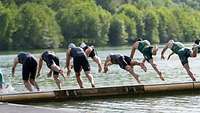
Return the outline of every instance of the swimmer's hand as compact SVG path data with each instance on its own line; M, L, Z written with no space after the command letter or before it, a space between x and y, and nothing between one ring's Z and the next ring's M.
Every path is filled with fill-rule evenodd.
M98 69L99 74L102 70L102 67L100 66Z
M40 72L39 74L38 72L36 77L38 78L40 76Z
M107 73L108 69L108 67L106 66L104 66L104 73Z
M70 76L71 70L70 68L67 72L67 76Z
M147 71L147 67L143 64L145 63L140 63L140 65L141 69L142 69L146 72Z
M66 79L66 78L64 74L64 70L62 69L60 69L59 72L62 76L64 79L65 81Z
M162 55L161 54L161 59L165 59L166 58Z

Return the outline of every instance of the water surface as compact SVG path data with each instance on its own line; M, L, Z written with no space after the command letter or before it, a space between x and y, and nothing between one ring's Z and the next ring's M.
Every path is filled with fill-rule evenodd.
M140 113L189 113L187 112L199 113L200 99L200 95L196 94L186 95L162 96L145 97L133 98L112 98L108 99L88 100L75 101L57 102L43 103L31 104L38 106L43 106L57 108L66 110L71 109L77 110L81 112L94 112L107 113L124 112L133 113L131 112ZM190 77L186 73L181 64L177 56L177 55L172 56L169 61L160 59L160 49L158 55L154 57L156 62L160 70L164 73L165 81L164 82L160 80L156 73L148 63L146 63L148 70L146 73L137 66L134 67L135 72L140 75L140 79L143 84L149 84L170 83L187 82L191 82ZM94 76L96 87L110 86L129 85L137 85L137 83L130 74L125 71L120 69L118 65L113 65L109 67L108 73L98 73L98 69L96 64L90 59L90 63L92 68L92 73ZM17 65L15 76L13 79L11 76L11 69L15 55L16 54L11 54L7 55L0 55L0 67L5 75L6 81L11 83L15 90L19 92L26 92L22 80L21 72L22 68L21 65ZM47 78L46 75L49 70L47 68L45 63L41 72L41 76L37 80L41 90L45 90L44 91L57 89L57 88L52 78ZM111 53L119 53L124 54L129 56L131 49L126 47L124 48L105 48L97 51L98 54L104 62L107 55ZM190 66L192 70L196 75L197 82L200 80L200 58L199 56L196 58L190 58L189 60ZM75 78L73 70L71 75L65 82L61 76L60 78L63 82L63 89L79 88ZM60 59L62 68L65 66L65 52L60 52L60 51L56 53ZM84 87L90 87L89 82L83 72L81 76L84 82ZM143 57L139 52L136 52L135 60L141 61ZM40 54L38 53L34 54L37 58ZM166 56L169 54L170 50L166 52Z

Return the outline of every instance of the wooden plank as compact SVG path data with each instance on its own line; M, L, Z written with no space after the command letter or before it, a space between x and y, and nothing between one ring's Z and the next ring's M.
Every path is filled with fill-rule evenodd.
M194 82L194 90L200 90L200 82Z
M196 93L200 93L200 82L194 82L194 90Z
M133 86L122 86L108 87L96 88L90 89L92 88L88 89L80 89L73 91L76 92L76 97L85 97L90 96L94 97L109 96L124 95L134 95L139 93L143 93L144 91L143 85L137 85Z
M190 83L180 83L166 84L152 85L145 85L144 88L145 93L150 93L165 92L179 91L186 90L193 90L194 85L193 82L188 82Z
M26 101L31 101L38 100L42 101L43 100L54 99L55 97L55 93L53 92L35 92L31 93L22 93L10 94L6 95L5 93L5 95L1 95L1 102L11 102Z
M96 98L118 96L133 96L149 94L155 93L153 94L159 94L163 92L168 92L166 93L185 91L193 92L200 89L200 82L188 82L186 83L181 83L163 84L143 85L139 85L121 86L105 87L95 88L75 89L63 90L59 90L43 92L20 93L10 94L1 94L0 97L0 101L3 102L31 102L36 101L40 102L53 101L61 101L73 99L81 99L93 97Z

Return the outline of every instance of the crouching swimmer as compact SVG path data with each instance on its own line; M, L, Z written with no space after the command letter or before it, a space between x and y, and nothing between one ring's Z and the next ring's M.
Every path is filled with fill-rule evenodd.
M18 63L22 64L22 78L24 82L25 87L30 91L34 91L33 90L31 86L34 86L37 90L38 92L39 90L39 88L35 80L37 68L37 61L36 59L32 54L24 52L20 52L14 60L14 63L12 67L12 75L14 78L15 70L15 69Z
M51 76L53 72L53 77L55 81L58 88L61 89L61 82L59 78L59 74L61 74L64 78L65 79L63 68L62 70L59 64L59 59L55 54L53 51L46 51L44 52L43 52L39 59L38 75L37 76L41 75L40 74L41 69L43 64L43 61L45 61L47 65L47 66L50 70L48 74L48 76Z
M77 47L72 43L70 43L66 52L66 62L67 74L69 77L71 70L71 66L70 62L73 57L73 66L76 76L76 78L80 88L84 88L83 85L83 83L80 76L81 74L82 69L83 69L85 73L87 78L88 78L90 82L92 87L95 87L94 80L90 70L90 66L86 55L83 49L79 47Z

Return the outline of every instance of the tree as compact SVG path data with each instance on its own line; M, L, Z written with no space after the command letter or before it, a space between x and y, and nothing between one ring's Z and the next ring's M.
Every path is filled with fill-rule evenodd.
M112 5L112 0L95 0L97 5L100 5L103 9L107 10L113 14L115 13L116 7L113 3Z
M56 11L57 11L61 9L63 9L70 8L70 7L75 5L82 4L95 3L95 1L93 0L50 0L47 2L45 3L49 3L47 5L52 9ZM41 1L45 1L43 0L38 0Z
M126 28L124 20L122 19L123 17L123 15L121 14L117 15L114 15L111 22L109 34L109 44L112 46L117 46L127 43L128 37L128 35L125 30L126 30Z
M100 7L97 7L95 3L93 3L87 2L89 3L85 3L73 5L69 5L69 6L70 7L59 10L59 11L56 17L58 22L61 27L63 36L65 37L65 42L67 43L72 42L79 43L83 41L97 45L103 45L107 44L108 38L107 34L109 29L110 21L111 16L110 13L104 10Z
M5 50L10 49L11 45L12 45L12 41L11 37L13 32L16 30L15 25L15 19L17 11L15 9L11 9L3 7L1 3L0 4L0 48L1 50Z
M179 24L175 16L173 15L172 10L170 10L164 7L160 7L162 8L156 9L157 16L158 14L159 22L158 30L159 34L160 42L166 42L171 39L178 40L176 39L180 39L181 35L181 32Z
M62 37L60 31L60 29L56 22L53 11L47 7L43 5L39 5L34 3L27 3L20 7L20 9L19 14L17 20L17 26L18 24L17 30L14 34L12 38L13 38L13 44L14 48L25 48L29 49L36 48L54 48L58 47L61 41L62 41Z
M132 21L136 23L136 27L137 37L142 38L143 38L144 28L143 18L142 20L143 17L142 12L133 5L129 4L124 4L126 5L122 5L119 9L118 13L122 13L127 16L131 19L132 19Z
M153 43L158 43L160 42L158 34L158 28L157 30L158 26L158 21L159 23L158 18L158 17L154 11L148 9L148 12L147 10L144 18L145 28L145 36L144 38L151 41Z
M20 6L26 3L31 3L44 4L49 4L54 3L52 2L56 0L1 0L0 1L2 1L3 4L9 5L14 3L19 6Z
M194 41L194 40L199 38L200 34L200 25L199 20L200 20L199 16L199 12L193 11L195 10L190 10L183 8L178 8L180 9L175 9L173 12L175 16L176 16L179 23L179 25L181 29L182 36L180 40L185 41Z

